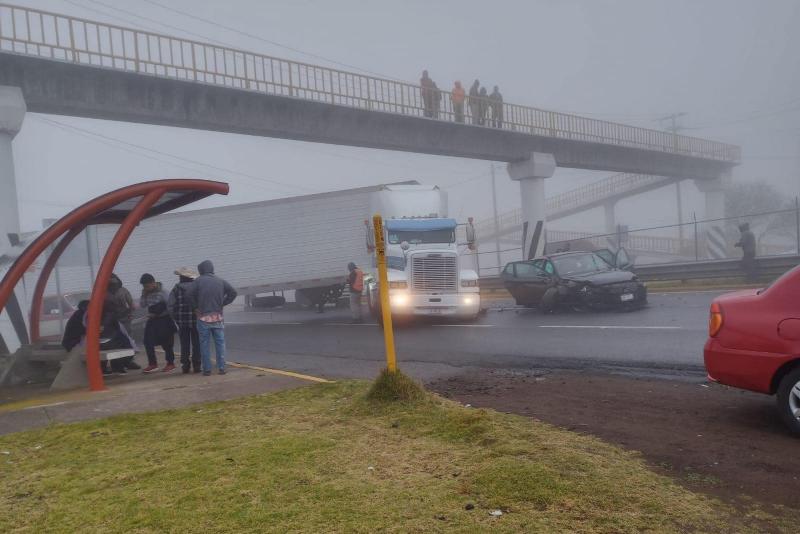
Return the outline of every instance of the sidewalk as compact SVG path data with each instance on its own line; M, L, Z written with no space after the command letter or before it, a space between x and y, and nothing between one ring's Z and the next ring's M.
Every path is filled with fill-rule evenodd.
M157 373L146 375L139 372L130 372L126 375L108 377L106 383L108 390L94 393L82 389L70 392L44 393L32 398L0 404L0 435L57 424L108 417L115 414L136 413L183 407L192 404L224 400L299 387L321 381L314 377L288 376L272 370L229 363L227 375L213 375L206 377L199 374L183 374L178 370L169 374Z

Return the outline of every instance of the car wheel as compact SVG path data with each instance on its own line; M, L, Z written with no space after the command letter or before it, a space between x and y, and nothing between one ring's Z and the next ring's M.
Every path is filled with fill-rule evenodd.
M780 414L785 423L794 434L800 436L800 366L784 376L780 383L777 394L777 403Z
M540 304L540 308L543 313L553 313L558 305L558 288L552 287L547 289L542 298Z

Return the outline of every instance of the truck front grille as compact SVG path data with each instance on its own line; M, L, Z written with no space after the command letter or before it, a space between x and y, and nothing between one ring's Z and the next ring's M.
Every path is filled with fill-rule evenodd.
M433 254L426 255L415 255L412 259L412 288L416 290L429 291L444 291L453 292L457 291L458 277L457 258L451 255Z

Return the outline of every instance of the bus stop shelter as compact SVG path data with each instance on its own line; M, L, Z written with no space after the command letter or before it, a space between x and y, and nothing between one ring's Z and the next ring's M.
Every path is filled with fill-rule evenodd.
M228 183L203 180L185 179L172 179L145 182L125 187L98 197L77 208L57 221L41 233L16 259L0 282L0 313L4 310L14 292L16 286L26 272L50 247L54 246L43 266L34 288L30 311L29 338L31 343L37 343L40 339L39 327L43 296L49 277L59 258L74 239L89 226L100 224L118 224L119 228L110 243L101 261L93 286L86 321L86 365L90 389L97 392L105 388L100 362L101 315L109 281L121 252L136 226L143 220L171 211L215 194L227 195L229 191Z

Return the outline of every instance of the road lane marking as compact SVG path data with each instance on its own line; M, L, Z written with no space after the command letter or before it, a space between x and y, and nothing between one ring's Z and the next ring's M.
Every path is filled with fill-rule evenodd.
M537 325L538 328L565 329L619 329L642 330L683 330L685 327L671 326L635 326L613 325Z
M249 325L258 326L267 326L265 325L274 326L302 325L305 323L299 322L243 322L225 321L225 324L229 326L251 326Z
M483 324L436 324L431 326L440 327L451 327L472 328L491 328L497 325Z
M286 376L319 383L332 383L332 381L319 377L288 371L274 369L233 362L227 362L228 365L235 368L242 368L260 371L278 375Z

